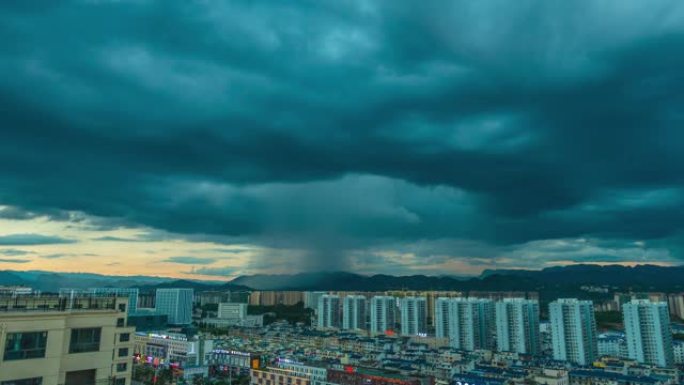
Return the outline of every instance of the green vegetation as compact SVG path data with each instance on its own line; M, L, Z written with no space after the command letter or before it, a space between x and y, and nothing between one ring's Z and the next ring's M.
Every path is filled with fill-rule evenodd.
M610 329L618 328L622 326L623 319L622 318L622 313L618 311L610 311L606 312L596 312L595 315L597 325L599 328Z
M281 304L273 306L264 306L252 305L248 306L248 314L259 315L264 313L264 324L269 324L277 320L285 320L292 323L302 322L309 325L313 310L304 308L304 303L300 302L294 305L283 305Z

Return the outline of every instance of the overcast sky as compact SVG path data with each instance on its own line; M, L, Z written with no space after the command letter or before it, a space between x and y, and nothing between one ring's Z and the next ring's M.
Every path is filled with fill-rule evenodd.
M329 270L401 274L476 274L489 268L537 268L577 263L682 264L684 253L684 1L269 1L97 0L42 2L19 0L0 3L0 269L40 269L217 278L261 272Z

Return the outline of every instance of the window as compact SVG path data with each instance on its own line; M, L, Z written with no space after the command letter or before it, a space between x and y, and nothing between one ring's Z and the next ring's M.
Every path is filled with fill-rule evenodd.
M125 319L123 318L118 318L117 321L117 327L124 327L125 325Z
M118 357L124 357L128 356L129 349L127 348L120 348L118 351Z
M8 333L7 335L4 354L4 360L16 360L36 358L41 358L45 357L45 352L47 341L47 331L41 331L39 332L30 332Z
M116 368L117 372L123 372L127 370L127 363L117 363Z
M37 377L33 378L21 379L16 380L12 380L2 381L0 385L42 385L42 377Z
M126 311L126 304L124 303L122 303L118 305L118 307L119 311L124 312Z
M98 351L100 348L101 328L84 328L80 329L72 329L70 342L69 353L77 353Z
M96 369L90 369L88 370L74 371L66 373L64 385L96 385L96 380L95 382L96 374Z
M116 378L114 381L114 385L126 385L126 379L124 378Z
M130 339L130 334L128 333L121 333L119 337L119 342L128 342Z

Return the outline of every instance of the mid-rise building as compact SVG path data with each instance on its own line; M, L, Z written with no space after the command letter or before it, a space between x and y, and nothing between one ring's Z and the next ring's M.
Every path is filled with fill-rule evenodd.
M209 363L213 353L213 340L197 338L197 337L190 339L183 333L164 332L136 332L134 338L134 352L148 360L177 364L183 367L203 366Z
M295 385L293 384L302 385L311 385L311 381L309 377L295 373L294 371L285 369L269 367L265 369L250 369L250 385L275 385L286 384Z
M670 314L676 317L681 320L684 320L684 293L675 293L668 295L668 302Z
M370 332L375 335L394 331L396 324L396 298L389 296L374 296L370 302Z
M0 296L8 296L13 297L25 295L39 295L41 291L34 291L31 287L21 286L0 286Z
M494 319L494 304L491 300L476 298L438 298L435 302L435 329L437 338L448 338L450 346L457 349L469 350L484 349L493 349Z
M323 329L340 328L340 299L338 295L327 294L320 297L319 298L317 313L317 327Z
M684 364L684 341L678 340L673 342L673 350L674 362L676 365L680 365Z
M166 288L164 289L157 289L155 301L157 313L167 315L169 324L174 325L187 325L192 323L193 289L181 288Z
M598 357L597 344L596 324L594 316L593 303L589 301L583 301L575 299L559 299L549 304L549 313L552 333L552 342L554 359L582 365L589 365Z
M0 384L83 385L97 384L130 385L133 350L132 334L134 329L126 326L127 308L127 297L79 297L72 300L56 296L26 296L22 297L0 297Z
M425 385L431 383L432 379L423 379L410 376L400 373L387 371L371 368L354 367L349 370L344 370L328 369L327 380L330 384L349 385L362 385L366 384L379 385Z
M245 319L247 315L247 309L248 305L245 303L219 303L218 308L218 312L217 317L223 319L236 319L238 320Z
M617 358L628 358L628 353L626 339L624 333L616 332L606 332L608 333L603 333L598 336L597 340L598 356L605 356Z
M348 330L366 330L366 300L365 296L359 295L346 295L343 300L343 313L342 328Z
M497 350L503 352L511 352L535 355L539 353L540 344L539 327L539 306L538 301L519 298L508 298L496 303L496 310Z
M400 299L401 329L401 336L425 336L427 333L427 305L425 297L405 297Z
M293 372L295 376L302 377L308 377L311 381L311 385L327 385L327 367L319 364L319 365L306 364L285 359L282 359L277 362L279 368Z
M666 302L653 302L649 300L636 299L623 304L623 316L629 357L641 363L665 367L669 367L674 364L672 335L670 325L668 307Z

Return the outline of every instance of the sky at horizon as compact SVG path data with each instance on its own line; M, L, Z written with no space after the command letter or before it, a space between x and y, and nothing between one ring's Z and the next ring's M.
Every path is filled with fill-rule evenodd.
M486 269L532 269L580 263L682 265L684 256L684 3L677 1L488 1L466 2L359 1L220 2L173 0L73 0L48 3L8 1L0 2L0 235L0 270L42 270L225 280L244 274L331 270L395 274L475 275Z

